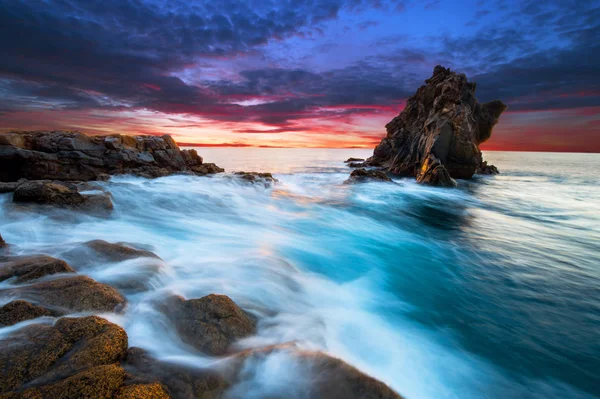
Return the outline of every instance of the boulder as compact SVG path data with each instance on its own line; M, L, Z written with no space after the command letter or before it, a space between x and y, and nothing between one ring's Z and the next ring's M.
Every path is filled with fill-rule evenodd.
M98 282L86 276L77 276L73 277L65 278L42 282L26 286L2 290L0 294L5 294L12 295L35 302L55 311L62 312L107 312L120 311L125 306L126 302L125 298L116 290L112 287Z
M188 367L178 364L153 359L144 349L132 347L128 351L122 366L128 371L130 386L136 388L126 388L128 392L154 389L152 393L157 393L159 385L166 387L170 397L177 399L200 398L206 399L221 398L228 384L220 374L213 370L194 367Z
M262 184L265 186L269 186L278 182L278 180L273 177L271 173L247 172L239 171L233 173L234 177L235 177L253 184L258 183Z
M369 376L338 358L333 357L321 352L300 350L293 344L284 344L263 348L246 350L231 357L223 370L225 376L233 384L240 381L243 376L239 373L244 370L244 365L250 362L255 366L269 357L275 355L285 357L295 369L300 369L310 374L306 379L310 384L298 388L304 394L297 396L318 399L402 399L402 397L381 381ZM282 357L278 358L278 365L283 363ZM231 396L236 396L235 385ZM289 387L291 391L295 387Z
M0 134L0 182L15 182L22 178L33 180L87 181L105 179L107 175L132 174L150 178L185 172L201 175L223 172L215 164L204 164L202 158L193 150L181 151L173 139L169 135L157 136L129 136L125 135L89 136L79 132L67 131L15 131Z
M477 174L488 175L495 175L500 173L496 166L488 164L486 161L482 161L482 162L479 166L477 172Z
M81 194L76 184L57 181L37 180L33 180L20 184L16 189L13 195L13 201L19 203L32 203L74 208L89 211L111 211L113 208L113 204L109 193L94 194Z
M356 162L362 162L366 160L362 158L357 158L351 157L349 158L345 161L343 162L347 163Z
M8 245L4 240L1 235L0 233L0 249L8 247Z
M75 272L67 263L62 260L48 256L42 255L36 255L32 256L17 256L4 258L0 260L0 281L15 277L14 283L25 283L46 276L58 273L73 273Z
M385 172L381 170L367 169L362 168L354 170L351 174L349 178L343 184L349 184L366 182L370 181L393 182L391 178L389 178Z
M346 164L348 165L346 166L353 168L364 168L369 166L370 165L366 162L351 162Z
M26 301L20 300L14 300L5 305L0 308L0 326L9 326L23 321L30 320L40 317L47 316L53 316L53 312L40 306L34 305Z
M99 257L107 261L116 262L143 257L161 259L156 254L150 251L133 248L123 243L112 243L102 240L94 240L84 243L84 246L92 250Z
M0 369L3 377L0 381L0 394L4 394L8 398L110 398L124 385L125 373L118 363L125 357L128 343L127 335L121 327L95 316L79 318L63 318L58 320L54 326L38 324L28 326L15 332L0 342L3 349L0 353Z
M254 334L256 330L256 320L240 308L228 296L212 294L199 299L186 300L180 296L174 296L168 299L163 306L164 313L170 318L183 341L204 353L215 356L223 355L235 341Z
M372 157L367 160L369 165L381 167L393 174L416 177L419 183L450 186L454 185L450 179L467 179L473 176L483 162L479 145L490 138L493 128L506 108L505 104L498 100L483 104L478 103L475 97L476 83L469 82L464 74L459 74L439 65L434 68L433 76L426 81L408 101L403 111L386 125L387 135L375 149Z
M153 383L141 384L137 384L124 386L115 394L114 399L170 399L171 396L163 385L159 383L155 382Z

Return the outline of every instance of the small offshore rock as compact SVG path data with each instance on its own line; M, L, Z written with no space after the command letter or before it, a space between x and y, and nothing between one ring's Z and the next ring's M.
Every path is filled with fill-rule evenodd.
M87 311L106 312L120 311L125 306L126 302L125 298L115 289L108 285L100 283L86 276L71 277L42 282L22 287L7 289L3 291L38 303L55 311L64 312L83 312Z
M353 171L350 175L349 179L344 182L344 184L360 183L365 182L372 181L389 182L393 182L391 178L389 178L385 172L380 170L372 170L361 168Z
M164 307L164 311L174 324L182 340L202 352L214 356L225 354L231 345L236 341L256 333L256 321L227 296L212 294L201 298L186 300L180 296L174 296L168 299Z
M31 320L39 317L48 316L53 316L53 312L43 307L34 305L24 300L14 300L0 307L0 326L10 326L26 320Z
M267 186L274 184L279 181L273 177L271 173L248 172L240 171L238 172L234 172L234 176L235 176L241 179L249 182L253 184L257 183L261 183Z
M477 173L477 174L488 175L496 175L500 173L496 166L489 164L485 161L482 161L482 162L478 168Z
M24 256L8 257L0 261L0 282L15 276L15 283L24 283L50 275L60 273L73 273L75 272L65 261L45 255L35 255L33 256Z
M369 166L370 165L366 162L351 162L347 164L348 167L355 168L364 168Z
M8 247L8 245L4 240L2 237L1 233L0 236L0 249Z
M357 158L351 157L349 158L345 161L344 161L345 163L356 162L362 162L366 160L362 158Z

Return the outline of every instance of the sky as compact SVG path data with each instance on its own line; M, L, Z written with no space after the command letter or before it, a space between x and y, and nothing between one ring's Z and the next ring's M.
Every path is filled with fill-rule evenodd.
M179 143L210 146L315 147L374 147L385 134L384 125L402 110L407 100L439 64L464 73L476 83L479 102L500 99L509 106L483 149L505 150L600 152L600 0L456 0L452 1L324 0L236 0L0 0L0 131L66 129L95 134L171 134Z

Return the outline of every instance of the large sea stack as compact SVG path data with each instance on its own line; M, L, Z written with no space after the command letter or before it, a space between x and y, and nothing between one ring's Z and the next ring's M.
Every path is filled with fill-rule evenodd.
M392 174L415 177L419 183L447 186L456 186L454 179L469 179L477 172L489 174L497 170L483 161L479 145L488 140L500 116L507 107L502 101L497 100L482 104L478 103L475 97L476 84L468 81L465 75L457 73L438 65L434 69L433 76L427 80L407 102L405 109L386 126L387 135L375 149L373 155L368 161L369 165L382 167Z
M11 132L0 134L0 182L15 182L21 179L36 180L85 181L104 179L107 175L132 174L151 178L185 172L201 175L222 172L222 169L213 164L205 163L195 150L181 150L176 143L169 135L157 136L133 136L116 134L105 136L89 136L79 132L61 131L37 131L33 132Z

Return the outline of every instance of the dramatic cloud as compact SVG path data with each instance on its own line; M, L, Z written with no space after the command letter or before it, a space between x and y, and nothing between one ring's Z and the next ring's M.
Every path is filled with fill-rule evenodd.
M404 102L440 62L470 75L478 84L478 94L483 101L498 98L508 103L510 112L576 111L560 114L567 118L577 118L577 109L597 110L600 105L600 1L555 0L550 2L506 0L452 4L437 2L362 0L171 1L147 0L0 0L0 129L27 128L74 128L92 132L173 133L179 140L192 143L279 146L340 146L371 145L383 135L383 125L400 111ZM518 126L511 125L511 131L499 129L493 140L519 141ZM598 114L585 115L588 132L599 133ZM526 148L542 147L544 136L530 133ZM527 124L528 133L553 126ZM591 135L592 147L600 151L600 139Z

